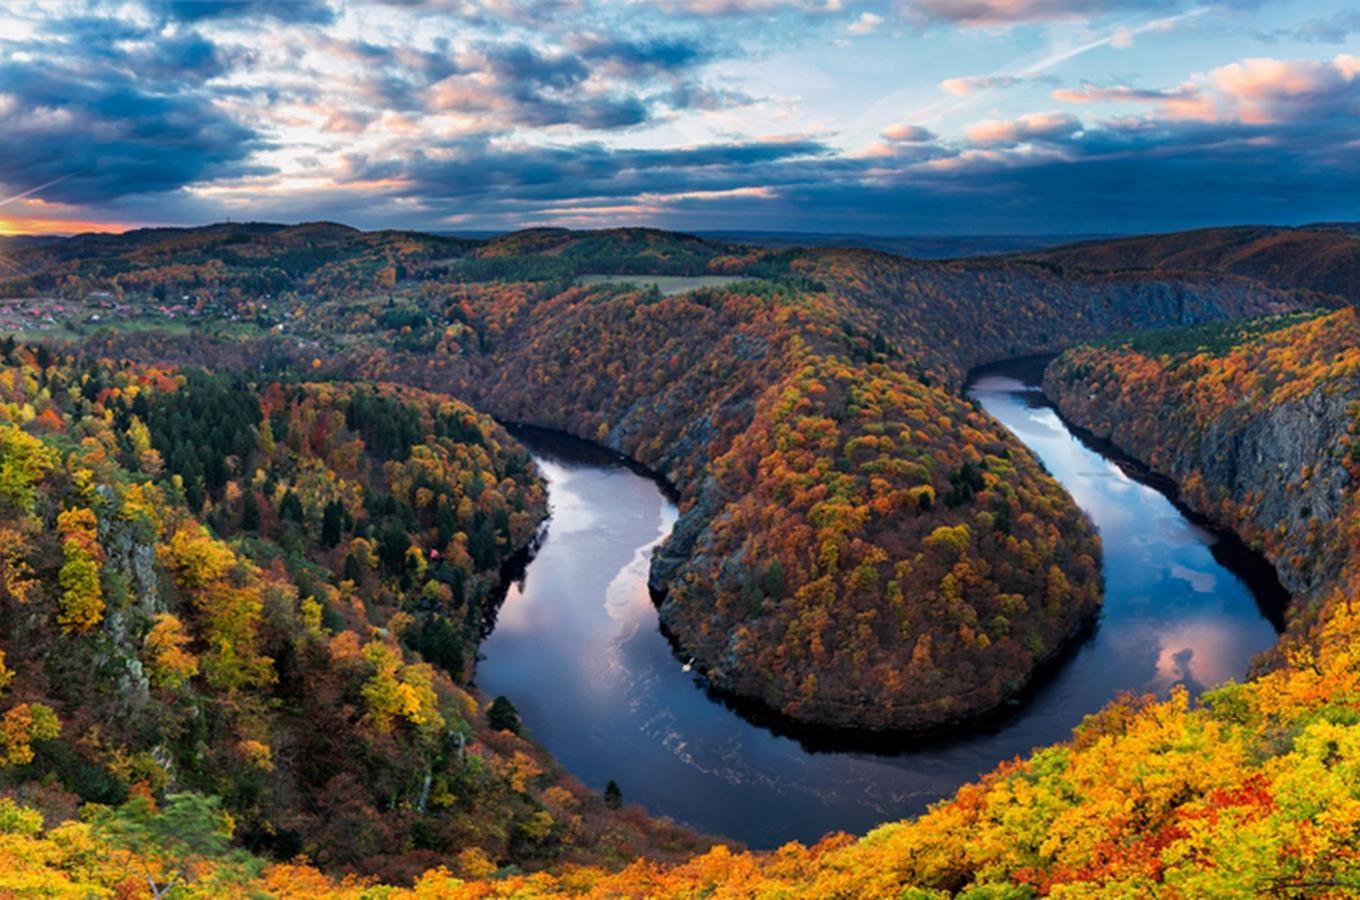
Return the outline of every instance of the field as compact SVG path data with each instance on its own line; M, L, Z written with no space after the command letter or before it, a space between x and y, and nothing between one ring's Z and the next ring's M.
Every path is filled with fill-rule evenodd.
M587 286L602 284L635 284L640 286L653 285L664 295L669 296L700 288L716 288L756 280L749 277L713 275L691 276L586 274L579 277L578 283Z

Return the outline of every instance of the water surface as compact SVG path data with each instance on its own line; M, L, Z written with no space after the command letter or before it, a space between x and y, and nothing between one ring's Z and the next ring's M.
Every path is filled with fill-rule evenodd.
M1106 603L1096 629L1000 719L946 739L885 740L871 749L824 751L826 743L783 727L780 735L747 719L707 693L702 678L686 671L661 633L645 580L651 551L673 526L677 511L656 484L599 447L540 432L522 433L548 480L552 514L545 543L509 594L484 649L477 680L484 691L511 697L534 737L584 782L599 789L611 778L620 783L626 800L701 829L767 849L792 839L811 841L832 830L862 832L887 820L913 815L1004 760L1066 737L1081 718L1124 690L1164 692L1178 682L1196 691L1246 672L1251 656L1273 644L1279 600L1268 583L1248 586L1240 548L1186 519L1164 495L1129 476L1113 459L1074 437L1037 390L1002 372L977 379L969 393L1029 446L1097 524L1105 544Z

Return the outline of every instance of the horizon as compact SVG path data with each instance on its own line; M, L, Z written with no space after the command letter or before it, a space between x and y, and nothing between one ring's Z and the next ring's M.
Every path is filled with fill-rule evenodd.
M915 232L888 232L804 229L712 228L674 228L634 222L583 227L543 224L532 224L494 229L432 229L389 226L362 227L334 219L316 219L289 221L258 219L225 219L184 224L151 224L78 231L0 232L0 240L16 238L43 238L68 239L99 235L119 236L144 231L192 231L232 225L275 227L285 229L313 226L335 226L363 233L402 232L471 239L488 239L531 231L554 230L585 233L616 231L649 230L705 238L733 235L739 244L742 235L779 237L858 238L881 240L936 240L979 241L1022 238L1041 240L1107 240L1208 231L1250 228L1304 230L1344 227L1360 223L1358 218L1354 220L1316 221L1291 224L1256 221L1187 228L1117 232Z
M573 0L292 0L18 0L0 13L0 234L83 233L237 219L330 220L424 232L616 227L900 236L1145 234L1263 221L1290 226L1355 218L1360 198L1360 15L1346 3L1264 4L1233 0Z

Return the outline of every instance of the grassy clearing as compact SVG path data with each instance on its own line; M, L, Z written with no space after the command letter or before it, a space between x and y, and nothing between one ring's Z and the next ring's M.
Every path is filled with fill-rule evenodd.
M579 277L578 282L587 286L602 284L633 284L643 287L655 285L662 294L671 295L699 288L712 288L759 280L743 276L706 275L700 276L634 275L618 275L588 274Z

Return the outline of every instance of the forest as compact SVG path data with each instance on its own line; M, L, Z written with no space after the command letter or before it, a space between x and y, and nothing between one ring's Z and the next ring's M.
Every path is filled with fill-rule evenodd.
M238 367L260 363L304 369L315 359L320 376L405 383L458 396L505 420L555 428L618 450L665 476L680 492L684 518L651 567L663 621L714 684L796 721L862 729L926 728L979 716L1015 694L1092 619L1099 606L1098 547L1088 523L1020 443L956 398L964 376L977 363L1134 328L1181 325L1298 309L1307 298L1210 271L1176 279L1125 272L1062 276L1050 265L1017 260L920 263L870 251L745 248L641 228L588 233L543 228L497 238L421 268L432 251L413 235L349 235L337 226L312 225L254 234L175 234L169 244L137 238L126 256L152 267L187 245L257 260L296 252L296 244L328 247L335 261L297 279L294 294L311 297L278 325L264 334L163 337L111 332L86 340L105 354ZM749 280L667 296L649 288L573 282L583 272L742 274ZM355 278L348 293L317 292L326 271L353 253L369 260L386 251L390 278L376 290Z
M702 846L696 838L627 810L618 812L522 737L512 705L483 698L471 685L472 664L487 616L499 602L504 566L531 544L547 511L543 484L526 452L490 419L451 398L388 385L266 380L70 355L10 342L0 372L0 589L3 635L3 778L17 801L53 823L102 808L117 818L170 797L209 798L241 849L282 859L304 856L321 866L405 880L452 854L525 864Z
M324 227L234 226L29 248L28 272L2 285L14 297L54 289L144 298L193 286L209 319L272 303L268 328L230 333L100 331L77 343L7 342L0 386L5 742L11 798L0 809L1 890L133 894L130 879L208 895L226 890L309 896L751 896L1322 895L1360 889L1353 594L1356 313L1305 285L1264 282L1227 268L1082 267L1029 258L921 263L870 251L749 249L663 232L534 230L484 242ZM502 567L533 541L547 508L541 479L527 455L490 417L553 428L608 446L649 467L677 489L682 517L650 569L663 622L714 685L800 722L856 729L928 729L978 716L1009 699L1100 610L1100 540L1079 509L1022 444L958 392L975 364L1093 341L1067 351L1049 371L1046 388L1068 415L1177 480L1187 501L1260 547L1298 597L1287 638L1257 678L1190 699L1121 698L1088 719L1068 742L1005 764L916 820L759 854L690 834L576 782L516 730L514 710L471 685L482 624L503 586ZM578 285L585 274L746 274L750 281L671 294L627 283ZM1266 452L1307 422L1315 439ZM1256 457L1289 474L1274 494ZM1263 452L1208 465L1244 443Z

